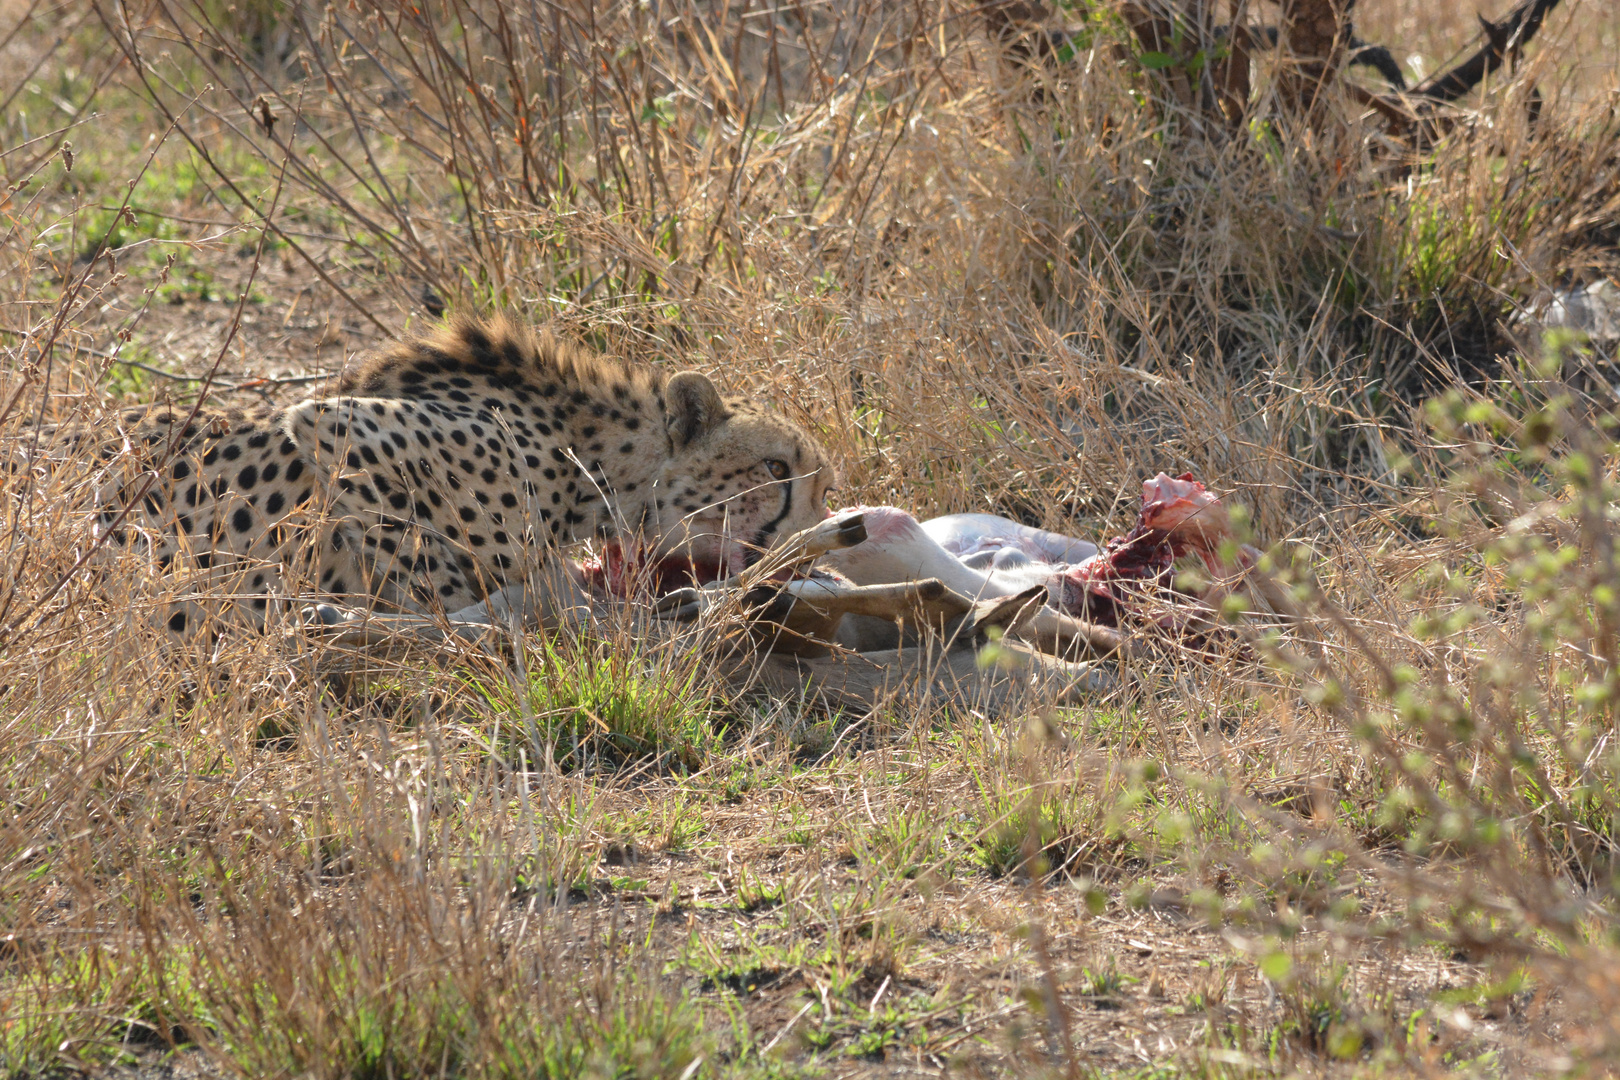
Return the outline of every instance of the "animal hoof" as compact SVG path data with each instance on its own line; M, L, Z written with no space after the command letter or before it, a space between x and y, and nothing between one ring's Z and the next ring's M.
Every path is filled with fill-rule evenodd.
M679 605L663 608L656 611L656 617L661 620L669 622L690 622L696 620L703 611L703 605L699 602L694 600Z
M857 512L841 523L837 535L840 544L844 547L852 547L866 541L868 537L863 512Z
M304 607L302 613L304 625L308 627L321 626L337 626L353 620L353 616L341 609L331 604L317 604Z
M703 596L697 588L683 587L660 596L654 601L653 608L661 617L681 617L674 613L690 610L695 612Z

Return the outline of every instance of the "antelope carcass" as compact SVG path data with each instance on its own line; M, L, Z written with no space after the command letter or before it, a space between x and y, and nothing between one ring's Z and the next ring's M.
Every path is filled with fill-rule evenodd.
M923 522L898 507L862 507L840 512L774 549L740 575L721 581L670 587L678 567L637 568L616 550L579 571L602 604L638 600L637 632L652 635L687 634L716 654L729 678L777 693L816 696L835 706L868 708L891 696L921 694L976 706L1001 707L1031 690L1047 701L1070 701L1111 681L1094 659L1130 649L1133 626L1175 631L1208 625L1209 606L1200 602L1239 581L1260 553L1232 543L1226 511L1195 479L1160 474L1146 483L1136 528L1102 546L984 514L959 514ZM407 638L416 641L482 637L504 622L524 622L523 613L502 598L492 598L489 621L451 624L422 616L336 614L326 605L313 610L339 642L374 647ZM1200 595L1176 590L1173 563L1183 555L1198 556L1214 580Z

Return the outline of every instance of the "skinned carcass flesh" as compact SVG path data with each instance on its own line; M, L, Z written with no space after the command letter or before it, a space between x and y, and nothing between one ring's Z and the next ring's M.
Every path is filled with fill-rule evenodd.
M1046 587L1049 609L1095 627L1115 627L1150 599L1197 605L1211 590L1190 593L1175 589L1175 560L1195 555L1216 582L1238 577L1253 567L1259 551L1234 542L1227 510L1190 473L1174 478L1161 472L1143 485L1143 502L1135 528L1098 549L1094 544L987 514L952 515L923 522L897 507L862 507L868 536L866 542L828 553L821 562L860 586L935 578L967 598L976 600L1015 595L1037 585ZM1173 609L1150 612L1168 630L1175 621Z

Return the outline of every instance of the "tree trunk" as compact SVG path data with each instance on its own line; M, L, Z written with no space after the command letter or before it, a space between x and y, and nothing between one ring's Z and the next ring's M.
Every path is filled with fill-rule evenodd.
M1282 0L1282 24L1281 43L1284 49L1283 68L1279 82L1279 92L1285 107L1304 117L1311 117L1323 100L1322 90L1336 80L1344 65L1351 36L1350 12L1356 0Z

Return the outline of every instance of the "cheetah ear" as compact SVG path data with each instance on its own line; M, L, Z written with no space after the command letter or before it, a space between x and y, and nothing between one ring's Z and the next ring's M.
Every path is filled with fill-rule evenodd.
M673 375L667 383L665 391L668 431L676 449L680 450L713 431L726 417L725 407L714 385L708 377L696 371L685 371Z

